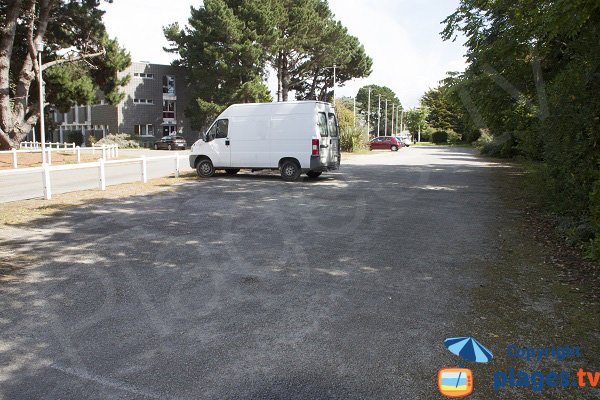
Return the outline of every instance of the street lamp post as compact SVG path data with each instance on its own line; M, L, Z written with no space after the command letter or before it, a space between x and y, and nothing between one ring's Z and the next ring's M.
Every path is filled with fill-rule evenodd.
M44 95L44 85L42 79L42 53L44 46L43 42L37 42L38 60L38 72L39 94L39 104L40 114L39 118L40 126L40 134L42 150L42 163L46 165L45 137L44 105L45 98Z
M380 126L381 108L381 94L379 94L378 110L377 133L378 138L380 135Z
M392 121L391 125L392 129L392 136L394 136L394 125L395 109L395 105L393 102L392 107Z
M337 67L335 63L333 66L333 104L335 108L336 95L335 90L336 92L336 69Z
M369 88L368 95L368 103L367 122L367 142L370 138L370 120L371 102L371 88Z
M384 129L385 135L383 136L387 136L388 120L388 101L386 98L385 105L385 125Z

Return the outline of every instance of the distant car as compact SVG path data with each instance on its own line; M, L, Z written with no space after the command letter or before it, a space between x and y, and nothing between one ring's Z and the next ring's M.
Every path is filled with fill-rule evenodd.
M410 147L410 146L412 143L411 137L408 135L404 135L406 136L397 136L398 140L400 140L403 144L406 147Z
M181 149L186 149L187 144L184 138L179 136L175 136L169 135L171 136L166 136L162 138L154 143L154 150L164 149L168 150Z
M393 136L380 136L382 137L377 137L373 139L369 142L369 150L386 150L397 151L403 146L402 142Z

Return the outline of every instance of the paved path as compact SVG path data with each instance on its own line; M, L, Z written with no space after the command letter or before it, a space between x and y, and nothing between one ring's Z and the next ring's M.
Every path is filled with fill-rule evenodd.
M0 286L1 331L0 362L0 398L106 398L271 399L358 398L409 399L437 398L436 371L454 361L442 346L444 337L467 333L456 321L463 321L471 308L470 290L484 282L483 271L494 250L492 228L502 211L490 180L496 166L474 157L470 150L443 148L412 148L348 158L339 172L325 175L319 180L285 183L276 175L219 176L181 186L174 192L128 200L121 199L65 212L51 222L1 229L0 238L5 248L33 258L23 280Z
M0 170L0 203L35 198L40 198L44 196L43 177L41 172L26 173L4 176ZM63 193L91 189L97 189L99 185L99 177L98 166L73 170L55 171L51 172L51 185L53 193ZM106 182L107 186L123 183L141 181L141 170L140 161L130 163L106 166ZM172 175L174 171L174 160L170 159L147 161L149 179ZM182 156L189 154L189 151L160 151L139 149L141 150L120 150L120 156L138 158L142 155L149 157L165 156L178 154ZM180 171L185 172L192 171L186 158L182 157L180 161Z

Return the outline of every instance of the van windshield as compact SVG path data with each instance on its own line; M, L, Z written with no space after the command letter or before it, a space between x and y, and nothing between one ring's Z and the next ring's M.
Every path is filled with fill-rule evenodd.
M321 137L327 137L328 135L328 122L326 114L322 112L321 111L318 115L318 130Z
M336 118L335 114L331 113L329 113L328 124L330 135L332 137L338 137L338 127Z

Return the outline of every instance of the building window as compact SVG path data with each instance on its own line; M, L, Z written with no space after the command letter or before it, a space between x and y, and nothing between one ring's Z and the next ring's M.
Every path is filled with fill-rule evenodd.
M133 102L136 104L154 104L154 100L150 99L140 99L134 98Z
M138 77L144 79L152 79L154 78L154 74L148 73L134 73L134 77Z
M148 124L144 125L138 124L139 125L134 125L134 135L139 136L153 136L154 134L153 124Z
M163 119L174 119L175 117L175 101L171 100L164 100L163 103Z
M167 94L173 96L175 96L175 77L173 76L165 75L167 76L163 76L163 94Z

